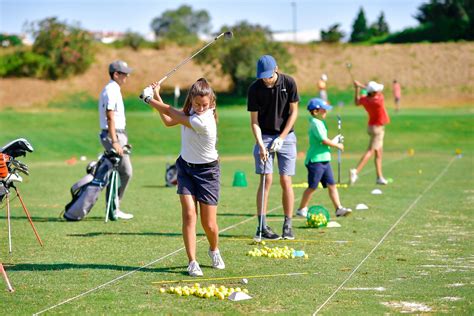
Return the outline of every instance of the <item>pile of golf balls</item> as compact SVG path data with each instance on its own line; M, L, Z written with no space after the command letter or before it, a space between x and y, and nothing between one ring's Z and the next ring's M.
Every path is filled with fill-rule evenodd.
M202 298L210 299L211 297L215 297L221 300L223 300L234 292L242 292L248 294L248 290L239 287L233 288L229 288L222 285L217 287L214 283L207 287L201 287L199 283L195 283L194 286L189 287L185 286L181 287L181 286L165 288L160 288L159 293L166 293L175 294L179 296L194 296Z
M308 227L316 228L323 227L327 226L327 218L321 213L317 214L312 214L307 217L307 219L306 223Z
M294 259L295 257L295 249L286 246L282 248L278 247L271 248L271 247L266 246L262 248L254 248L254 249L247 252L247 256L256 257L280 258L289 259ZM308 256L306 253L303 257L307 260Z

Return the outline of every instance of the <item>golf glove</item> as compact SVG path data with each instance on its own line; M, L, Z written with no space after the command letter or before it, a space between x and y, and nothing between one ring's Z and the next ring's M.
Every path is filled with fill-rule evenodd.
M143 101L148 104L153 97L153 90L151 86L147 86L143 91L141 95L140 96Z
M279 137L278 137L276 138L275 138L270 148L270 151L274 152L278 152L282 148L284 140Z
M342 134L338 134L338 135L334 137L331 141L335 143L343 143L344 141L344 136Z

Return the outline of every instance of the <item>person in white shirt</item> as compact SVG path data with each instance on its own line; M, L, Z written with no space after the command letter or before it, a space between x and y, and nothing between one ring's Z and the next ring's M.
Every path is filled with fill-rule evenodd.
M128 137L125 129L126 127L125 109L120 87L127 82L127 79L132 70L124 61L118 60L113 62L109 66L109 74L111 79L104 88L100 94L98 106L101 132L99 136L103 146L107 151L114 149L121 157L120 163L118 169L120 180L120 186L118 192L119 202L115 211L115 217L122 219L130 219L134 216L120 210L120 202L124 195L125 191L132 176L132 167L130 157L128 153L124 152L123 147L128 144ZM110 219L116 219L113 215Z
M189 262L188 269L189 276L202 276L203 273L196 259L196 226L198 214L197 204L199 205L201 222L209 243L209 253L212 267L218 269L224 269L225 265L218 248L219 241L217 219L217 207L220 190L220 169L216 147L217 135L216 96L206 79L202 78L196 81L189 90L183 109L179 110L163 103L159 93L160 87L159 83L155 83L144 89L142 96L144 101L159 111L161 119L166 126L173 126L181 124L181 149L180 156L176 162L178 173L178 192L182 208L182 218L183 222L182 229L184 242Z

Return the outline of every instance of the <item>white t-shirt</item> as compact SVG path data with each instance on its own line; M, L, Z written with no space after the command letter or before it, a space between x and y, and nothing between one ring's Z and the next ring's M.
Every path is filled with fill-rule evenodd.
M213 110L208 110L200 115L194 113L189 117L189 121L192 128L189 128L183 125L181 131L181 157L186 161L190 163L200 164L212 162L218 159L218 153L216 148L217 136L217 128Z
M100 95L98 104L100 123L100 129L108 129L106 110L114 110L115 126L116 129L125 129L126 124L124 104L119 84L113 80L110 80L108 84L105 86Z

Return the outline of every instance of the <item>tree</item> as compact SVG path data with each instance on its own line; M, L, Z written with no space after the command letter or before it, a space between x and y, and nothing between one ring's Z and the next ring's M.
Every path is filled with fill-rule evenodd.
M206 10L193 11L191 7L187 5L183 5L175 10L167 10L159 17L153 19L151 23L151 27L158 39L165 39L183 45L195 43L198 41L198 33L208 34L210 29L210 16Z
M367 26L367 22L363 8L361 7L352 27L352 31L350 39L350 42L360 42L368 40L370 38L370 34L369 30Z
M127 30L122 41L123 45L131 47L133 50L138 51L140 47L144 45L146 41L145 40L142 35L136 32L130 31L132 30Z
M381 36L389 34L389 27L386 21L385 20L384 14L385 13L381 12L376 22L372 24L370 28L370 32L371 36Z
M456 40L474 40L474 2L471 0L433 0L424 3L418 8L418 12L414 17L419 21L420 25L416 27L407 28L400 32L390 35L384 42L400 43L407 42L418 42L423 41L438 42Z
M54 79L64 78L74 74L78 74L83 72L89 67L92 62L94 57L92 45L92 38L89 32L80 28L78 25L69 25L64 22L60 22L56 17L51 17L32 24L30 31L35 39L32 49L32 52L45 57L51 62L47 70L47 78Z
M328 31L321 30L321 40L322 42L333 43L337 43L341 41L341 40L345 35L345 33L341 30L340 29L340 24L337 23L329 27Z
M219 33L231 30L234 35L233 39L229 41L215 45L203 54L196 56L196 61L201 64L210 64L216 67L220 64L221 71L225 74L230 76L233 84L233 92L239 95L245 95L249 85L255 79L256 71L256 62L261 55L268 54L274 56L278 64L280 70L289 72L293 70L293 66L290 63L290 55L282 44L272 40L272 32L268 28L242 21L231 27L223 26Z

